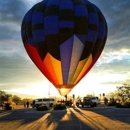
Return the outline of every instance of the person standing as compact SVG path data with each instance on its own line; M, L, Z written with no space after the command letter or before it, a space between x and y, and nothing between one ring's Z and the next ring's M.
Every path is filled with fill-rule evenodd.
M24 108L26 108L26 103L24 101Z
M28 100L26 104L27 108L29 108L29 104Z
M104 100L104 104L107 105L108 104L108 100L105 96Z

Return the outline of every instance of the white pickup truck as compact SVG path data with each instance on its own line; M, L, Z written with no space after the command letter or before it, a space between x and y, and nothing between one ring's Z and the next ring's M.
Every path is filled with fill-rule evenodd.
M94 96L90 97L86 97L88 96L84 97L83 97L79 99L75 102L76 106L82 105L82 107L87 106L95 107L100 104L99 98Z

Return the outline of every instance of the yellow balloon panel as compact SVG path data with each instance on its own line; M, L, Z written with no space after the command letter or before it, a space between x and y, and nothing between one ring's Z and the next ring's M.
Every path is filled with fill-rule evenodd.
M74 82L74 84L77 84L78 82L81 78L87 69L88 69L92 62L92 55L91 53L87 60L81 72L79 73L77 72L78 77L77 78ZM85 60L79 62L79 69L81 65L82 66L83 63L84 65L84 61Z
M74 75L71 81L71 83L74 83L80 73L84 66L87 60L88 59L85 59L80 62L79 63L76 70Z

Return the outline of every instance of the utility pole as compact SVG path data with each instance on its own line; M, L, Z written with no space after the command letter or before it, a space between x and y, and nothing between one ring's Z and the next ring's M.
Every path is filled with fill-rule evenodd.
M50 110L50 83L49 85L48 93L49 103L48 107Z

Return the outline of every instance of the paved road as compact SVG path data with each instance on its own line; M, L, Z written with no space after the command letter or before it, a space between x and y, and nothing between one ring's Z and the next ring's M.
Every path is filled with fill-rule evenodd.
M105 107L98 107L94 108L86 108L82 109L78 108L69 108L66 110L61 110L45 111L47 112L42 111L38 111L34 109L23 109L25 108L19 109L21 108L14 110L10 111L0 110L0 130L130 130L130 109L122 109Z

